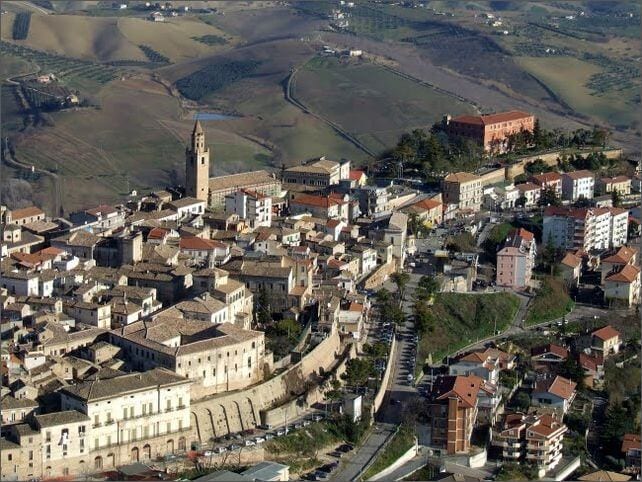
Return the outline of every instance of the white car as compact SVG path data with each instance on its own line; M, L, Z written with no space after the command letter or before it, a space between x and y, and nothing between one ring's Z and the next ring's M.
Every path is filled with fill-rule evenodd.
M412 374L408 374L406 378L408 382L412 382L414 380L414 376Z
M275 433L275 435L278 437L283 436L285 434L284 430L279 429L279 431L278 429Z
M252 440L248 440L250 439L246 440L245 439L244 445L247 446L253 446L257 444Z
M227 448L225 447L218 447L214 449L214 453L219 454L223 453L227 451Z
M262 444L266 439L262 437L256 437L254 440L255 443L258 444Z
M203 456L206 457L210 457L215 453L210 450L207 450L203 452Z

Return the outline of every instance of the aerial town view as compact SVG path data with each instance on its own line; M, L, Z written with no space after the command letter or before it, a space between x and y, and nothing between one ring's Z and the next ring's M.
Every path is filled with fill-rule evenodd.
M641 212L640 1L340 0L161 1L1 0L0 11L0 264L0 467L1 481L118 481L122 480L239 481L624 481L641 479Z

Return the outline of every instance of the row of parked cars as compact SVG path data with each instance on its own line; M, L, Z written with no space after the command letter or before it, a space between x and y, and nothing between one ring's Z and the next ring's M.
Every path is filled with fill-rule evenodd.
M236 451L243 447L252 447L260 445L269 440L286 435L291 432L307 426L314 422L319 422L326 417L322 414L314 414L298 422L267 432L262 435L252 436L257 432L254 430L246 430L242 432L228 435L217 440L217 442L232 441L230 445L220 445L210 450L205 450L202 456L209 457L215 454L221 454L230 451ZM272 426L260 426L265 430L270 430Z
M329 479L330 475L339 467L339 461L337 460L326 464L309 473L304 475L302 479L316 481ZM353 450L355 448L350 444L342 444L329 454L330 455L336 458L340 458L347 453Z

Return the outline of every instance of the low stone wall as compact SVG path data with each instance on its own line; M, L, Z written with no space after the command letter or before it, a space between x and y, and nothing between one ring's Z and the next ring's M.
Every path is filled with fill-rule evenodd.
M487 172L481 176L480 174L480 179L483 186L504 182L506 179L506 172L505 168L498 168Z
M396 348L397 343L396 338L393 338L386 368L381 384L377 393L375 396L372 407L373 413L373 420L374 416L381 406L384 399L386 393L389 380L391 375L393 371L394 359Z
M369 478L368 481L374 481L381 480L386 478L396 470L412 459L417 455L418 451L418 446L417 439L415 439L415 444L404 454L399 458L392 464L380 472Z
M261 423L260 411L277 406L287 400L298 397L310 390L312 384L317 383L322 375L335 365L340 347L339 333L334 333L317 345L297 363L284 372L258 385L239 391L226 393L202 400L192 402L192 423L197 441L204 442L213 437L220 437L231 433L254 428Z
M395 272L396 268L396 262L392 262L387 264L382 265L369 275L367 279L363 283L364 289L369 290L377 289L388 279L391 274Z

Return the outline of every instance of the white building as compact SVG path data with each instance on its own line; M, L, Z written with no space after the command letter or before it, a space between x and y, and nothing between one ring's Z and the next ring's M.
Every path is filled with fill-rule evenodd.
M580 249L586 251L607 249L624 245L627 239L628 229L628 211L620 208L564 208L551 206L545 210L543 224L543 243L546 244L550 241L554 246L567 250Z
M255 191L245 190L239 190L225 197L225 214L237 214L239 218L244 219L250 228L254 229L258 227L270 227L272 219L272 202L271 197L262 194Z
M175 210L178 214L179 218L189 215L200 215L205 212L206 202L193 197L185 197L167 204L168 208Z
M98 379L63 388L60 392L62 410L75 410L89 417L91 432L88 449L94 451L104 447L136 441L140 441L161 435L169 436L174 433L178 436L190 430L190 388L192 381L163 368L155 368L142 373L132 373L107 379ZM148 459L158 454L142 453L139 458ZM178 441L179 449L185 450Z
M595 180L594 175L591 171L585 170L573 171L575 172L564 173L562 176L562 198L565 200L575 201L580 198L591 199L594 197L594 192Z

